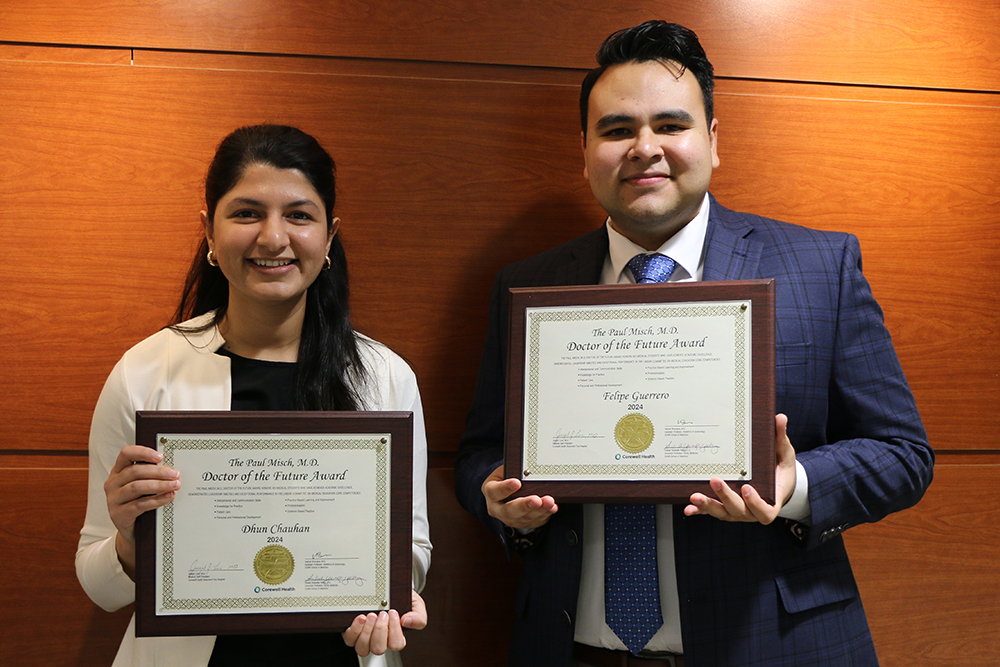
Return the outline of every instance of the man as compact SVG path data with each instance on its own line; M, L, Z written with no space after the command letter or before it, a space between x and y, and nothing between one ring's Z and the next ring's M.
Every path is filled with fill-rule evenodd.
M602 228L501 271L492 290L490 323L474 399L456 463L456 488L461 503L524 557L509 664L515 667L589 665L684 665L688 667L877 665L873 644L840 533L851 526L876 520L917 503L931 480L934 458L879 309L862 274L858 241L849 234L816 231L725 209L707 192L712 171L717 165L718 124L712 108L713 70L694 34L682 26L654 21L612 34L598 52L599 66L585 78L581 98L585 176L609 217ZM656 608L644 618L613 630L603 588L617 565L605 566L605 533L618 529L606 519L613 506L558 503L556 498L531 496L509 500L520 481L502 477L507 301L509 287L635 282L642 268L629 263L634 255L669 255L669 281L774 278L776 285L776 479L776 505L768 505L749 485L735 492L718 479L711 480L712 496L693 494L688 505L655 507ZM637 641L627 626L647 626L650 630Z

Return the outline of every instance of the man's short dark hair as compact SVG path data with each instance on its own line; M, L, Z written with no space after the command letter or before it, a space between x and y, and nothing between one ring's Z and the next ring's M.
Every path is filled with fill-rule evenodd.
M597 53L598 67L590 71L583 81L580 98L581 125L585 136L587 131L589 96L596 82L610 66L632 62L677 62L681 67L680 76L688 69L696 78L701 88L707 123L711 124L714 117L713 97L714 81L714 71L695 33L683 26L658 20L654 20L615 32L604 41Z

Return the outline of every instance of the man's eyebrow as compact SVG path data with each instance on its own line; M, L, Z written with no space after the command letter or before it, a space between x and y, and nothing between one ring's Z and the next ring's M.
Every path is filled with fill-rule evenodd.
M596 121L595 130L599 131L615 125L630 123L634 121L635 117L625 114L609 114Z
M656 114L652 117L656 121L672 120L687 124L694 124L695 120L691 114L682 109L670 109L672 110L663 111Z
M693 125L695 122L693 115L682 109L670 109L656 113L653 117L653 121L660 122L667 120L676 121L684 124ZM595 130L600 131L616 125L635 123L635 117L627 114L609 114L596 121L595 126Z

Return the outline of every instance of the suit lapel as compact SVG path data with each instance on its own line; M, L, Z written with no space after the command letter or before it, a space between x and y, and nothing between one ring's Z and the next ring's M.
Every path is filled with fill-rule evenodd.
M599 283L608 249L608 236L604 224L597 229L579 238L567 248L567 258L565 262L554 264L551 285L593 285Z
M754 216L735 212L722 206L710 195L710 213L705 241L706 251L703 280L742 280L759 278L758 268L763 245L752 238ZM552 265L552 272L543 284L562 285L587 285L598 284L608 250L607 230L602 226L577 239L566 247L566 260Z
M758 267L763 246L752 239L753 225L751 216L734 212L720 205L711 197L711 208L705 242L707 248L703 273L703 280L741 280L759 278Z

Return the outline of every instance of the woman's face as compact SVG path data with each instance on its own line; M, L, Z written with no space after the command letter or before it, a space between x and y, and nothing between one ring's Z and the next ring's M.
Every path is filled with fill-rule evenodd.
M294 169L279 169L269 165L251 165L234 187L219 200L213 220L208 220L206 211L201 214L209 246L230 285L229 308L251 305L297 306L304 303L306 291L323 268L337 225L328 234L325 209L322 199L303 173Z

